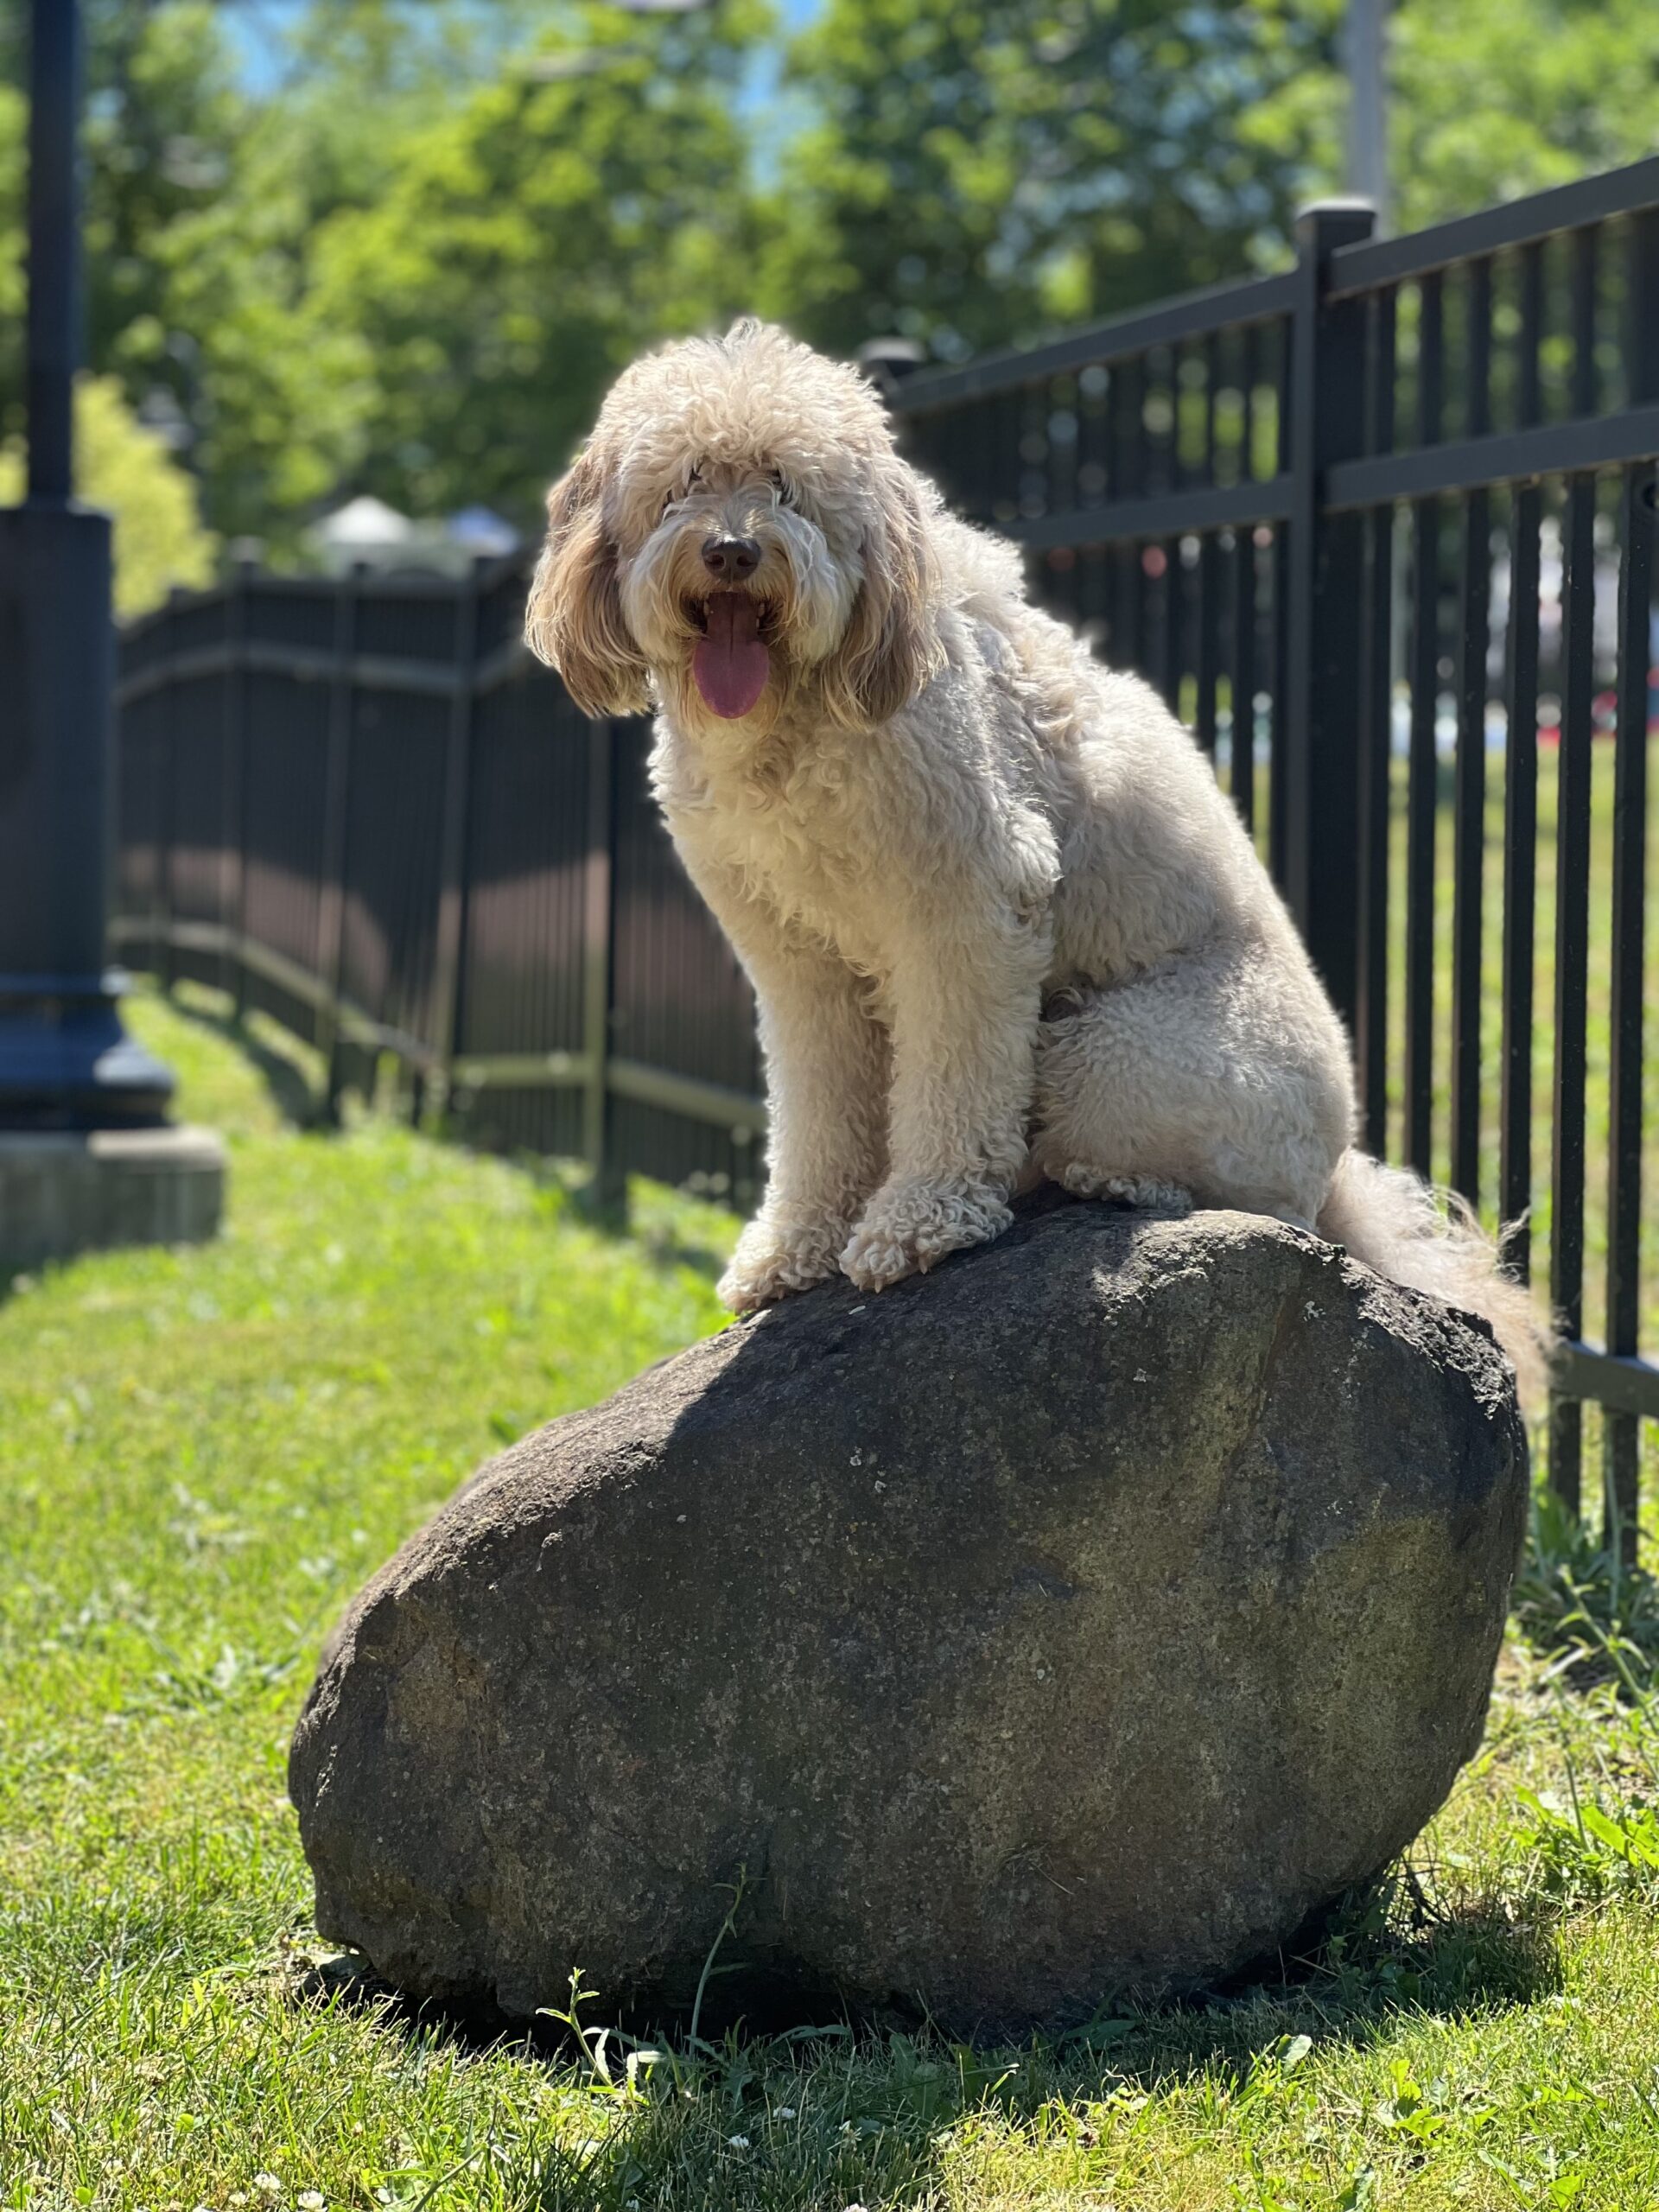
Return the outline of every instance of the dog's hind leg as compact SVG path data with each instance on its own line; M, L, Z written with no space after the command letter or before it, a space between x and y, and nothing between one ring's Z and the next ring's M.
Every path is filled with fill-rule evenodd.
M1149 1175L1112 1172L1076 1159L1062 1167L1057 1179L1076 1197L1106 1199L1140 1209L1180 1214L1191 1211L1193 1204L1192 1192L1181 1183Z
M1270 999L1257 964L1236 951L1185 955L1119 985L1067 994L1040 1030L1033 1155L1043 1174L1076 1193L1172 1211L1193 1205L1234 1207L1305 1224L1314 1218L1348 1137L1351 1110L1345 1050L1339 1029L1311 993L1306 1008L1274 988Z

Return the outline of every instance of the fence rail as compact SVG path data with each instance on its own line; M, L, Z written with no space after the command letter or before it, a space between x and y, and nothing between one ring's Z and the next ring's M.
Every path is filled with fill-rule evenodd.
M1643 1249L1646 899L1659 366L1659 159L1409 237L1378 242L1365 209L1337 203L1304 219L1294 270L1173 302L1030 350L910 377L893 395L905 442L964 512L1022 543L1036 591L1119 664L1141 669L1190 722L1275 874L1354 1037L1366 1141L1442 1179L1509 1223L1511 1263L1542 1267L1567 1339L1550 1416L1550 1478L1579 1506L1587 1402L1597 1408L1612 1533L1634 1541L1641 1420L1659 1417L1659 1369L1644 1359ZM763 1129L748 995L729 954L681 878L644 791L637 725L588 726L516 643L524 577L499 566L466 584L303 583L246 575L131 632L124 652L121 935L153 958L222 976L328 1048L337 1084L374 1051L392 1051L485 1139L585 1154L607 1176L632 1167L748 1197Z

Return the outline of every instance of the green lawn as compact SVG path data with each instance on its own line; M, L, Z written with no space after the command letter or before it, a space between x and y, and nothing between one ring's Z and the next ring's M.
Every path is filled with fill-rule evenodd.
M529 2207L1062 2208L1654 2206L1659 2192L1659 1719L1635 1645L1614 1688L1517 1641L1507 1654L1487 1745L1386 1904L1284 1980L1204 2007L1110 2013L1088 2037L996 2053L873 2035L678 2047L634 2070L475 2044L404 2018L326 1965L307 1920L309 1890L283 1784L287 1736L323 1632L355 1584L501 1439L601 1394L646 1362L719 1323L709 1279L732 1224L714 1211L643 1192L631 1241L587 1227L557 1185L365 1118L340 1137L296 1131L276 1105L308 1072L270 1031L250 1058L219 1032L204 996L188 1013L141 1001L136 1022L184 1074L188 1110L228 1132L233 1181L227 1235L212 1249L92 1258L17 1288L0 1318L0 2207Z

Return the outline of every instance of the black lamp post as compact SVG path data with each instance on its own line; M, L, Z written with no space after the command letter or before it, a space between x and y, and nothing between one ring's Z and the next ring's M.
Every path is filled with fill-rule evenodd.
M80 66L79 0L31 0L27 364L28 485L24 505L0 512L0 1131L90 1131L153 1128L162 1122L174 1082L168 1070L124 1033L117 1006L124 979L104 965L111 830L111 714L113 648L109 518L73 504L73 385L81 346L77 146Z

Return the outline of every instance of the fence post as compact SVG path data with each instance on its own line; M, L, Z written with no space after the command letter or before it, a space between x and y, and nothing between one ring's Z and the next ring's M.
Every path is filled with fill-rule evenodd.
M238 1028L245 1019L247 969L242 955L245 938L247 651L254 564L246 561L236 562L227 591L226 621L227 664L223 719L223 812L221 862L221 918L227 937L221 964L221 986L232 995L234 1020Z
M455 679L446 742L439 908L435 941L431 1017L432 1041L442 1061L446 1108L451 1086L451 1069L460 1040L462 963L468 892L468 816L472 734L476 700L478 616L481 576L489 562L474 560L461 582L456 604L454 657ZM410 1119L422 1119L423 1082L416 1071Z
M168 922L168 885L171 769L171 722L161 725L159 716L151 726L148 747L154 830L153 862L148 905L147 970L159 986L163 983ZM152 647L153 658L160 663L169 659L173 650L171 618L157 615L158 632ZM119 742L124 747L128 742L131 709L124 704L119 709ZM165 700L171 690L170 677L157 696Z
M1288 532L1287 706L1285 755L1285 886L1288 902L1325 983L1351 1034L1357 1008L1359 830L1358 741L1363 704L1363 536L1360 515L1324 512L1325 473L1332 464L1363 452L1365 329L1363 300L1332 302L1325 295L1333 251L1371 236L1376 213L1364 202L1335 200L1313 205L1298 218L1299 295L1293 323L1289 435L1292 509Z
M1627 1357L1637 1355L1642 1324L1643 1160L1645 1109L1643 1071L1649 706L1656 513L1659 480L1649 461L1626 466L1622 489L1613 843L1608 1212L1605 1341L1607 1351ZM1631 404L1659 400L1659 213L1649 210L1634 219L1627 244L1625 358ZM1618 1560L1637 1564L1642 1435L1637 1418L1608 1409L1604 1419L1605 1546Z
M588 1200L601 1214L626 1208L626 1167L617 1158L612 1127L613 1109L608 1078L612 1012L615 827L614 805L615 744L612 723L607 719L589 724L588 846L584 875L583 925L583 1052L587 1067L583 1117L583 1154L591 1171Z
M174 855L176 829L178 776L176 713L169 712L162 753L157 863L157 901L160 922L156 950L157 978L162 990L171 996L177 980L174 930L175 919ZM170 700L177 683L176 663L179 652L177 612L187 596L181 586L170 587L167 604L168 658L175 664L164 696Z
M355 648L356 607L365 566L355 563L349 576L340 582L335 602L333 675L331 678L322 830L318 971L330 995L322 1008L318 1044L327 1058L325 1116L331 1123L338 1119L343 1078L340 1030L351 730L353 708L352 664Z

